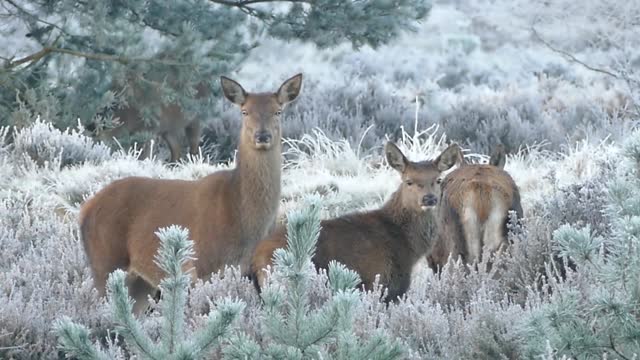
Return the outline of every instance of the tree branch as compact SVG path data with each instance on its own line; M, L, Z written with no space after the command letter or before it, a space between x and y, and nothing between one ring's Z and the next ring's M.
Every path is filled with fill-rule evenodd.
M121 56L110 55L106 54L101 54L85 53L68 49L60 48L44 48L49 49L51 53L58 53L65 54L88 59L93 60L118 62L124 64L132 63L137 62L149 62L162 64L166 65L177 66L189 66L194 64L155 59L149 58L129 58Z
M228 6L241 7L245 7L251 5L262 3L288 2L289 3L307 3L312 4L312 0L243 0L239 1L223 0L210 0L211 2L219 4Z
M582 61L577 58L572 54L564 50L558 48L554 46L544 39L541 36L533 26L531 28L532 33L536 39L552 51L561 55L568 59L570 61L578 64L586 68L586 69L608 75L617 79L621 79L620 75L604 69L594 67Z
M122 64L126 64L140 62L145 62L154 63L171 66L193 66L193 63L189 63L179 62L149 58L129 58L122 56L111 55L98 53L86 53L69 49L53 47L45 47L37 52L17 60L13 61L9 61L2 67L5 69L11 69L26 63L32 64L39 61L46 56L53 53L64 54L91 60L117 62ZM222 53L220 56L224 56Z
M212 3L237 8L241 11L248 15L252 16L264 21L268 21L268 16L263 12L251 6L254 5L264 3L274 3L278 2L289 3L304 3L311 4L314 2L311 0L243 0L239 1L225 0L208 0Z

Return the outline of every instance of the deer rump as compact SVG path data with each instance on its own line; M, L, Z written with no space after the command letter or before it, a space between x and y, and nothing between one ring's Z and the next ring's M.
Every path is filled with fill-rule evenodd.
M492 254L500 251L508 246L508 213L512 210L516 212L517 218L522 218L523 212L521 207L519 190L510 175L505 171L498 167L490 165L464 165L451 172L443 181L443 192L439 218L439 230L437 239L427 259L431 268L436 271L446 264L450 255L455 260L460 256L465 263L472 263L482 261L483 250L487 250Z

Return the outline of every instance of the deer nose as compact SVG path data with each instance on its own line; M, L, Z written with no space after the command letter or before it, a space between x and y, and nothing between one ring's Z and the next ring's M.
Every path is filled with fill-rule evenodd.
M436 196L433 194L428 194L423 197L422 202L424 206L434 206L436 205L438 200Z
M271 142L272 137L271 133L270 133L266 131L260 131L255 133L255 139L256 143L261 144L267 144Z

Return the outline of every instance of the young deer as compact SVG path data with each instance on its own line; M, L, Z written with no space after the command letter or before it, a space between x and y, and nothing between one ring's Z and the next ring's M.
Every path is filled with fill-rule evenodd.
M492 154L488 165L475 164L471 165L464 165L456 169L446 176L442 184L443 192L440 212L439 235L427 260L434 271L446 264L450 254L454 259L460 256L467 264L481 261L483 246L492 253L499 251L508 245L507 230L508 212L514 209L519 219L523 215L518 188L509 174L503 170L505 163L506 155L503 145L498 145Z
M147 295L154 292L163 276L162 270L153 262L160 241L154 233L159 228L174 224L188 228L194 243L197 260L188 267L195 267L195 276L203 278L220 269L226 264L239 265L246 271L249 266L255 244L267 234L274 224L280 201L281 173L281 139L280 118L284 106L299 95L303 75L298 74L283 83L276 93L247 93L239 83L225 77L221 78L222 89L227 99L240 106L243 119L235 168L214 173L196 181L166 180L137 177L125 178L112 183L96 194L82 206L79 220L82 240L92 269L96 288L103 295L108 274L119 268L128 270L130 294L136 301L136 312L146 308Z
M327 268L330 260L336 260L359 273L365 288L370 288L375 278L376 274L380 274L380 283L388 288L387 302L403 295L410 285L412 268L418 260L425 256L430 248L436 232L438 200L441 192L439 180L442 173L452 167L459 159L460 152L457 145L450 146L433 161L414 162L409 161L397 146L390 142L385 145L385 153L389 165L401 174L402 183L385 204L379 209L366 212L354 213L321 222L321 230L315 255L312 260L317 268ZM275 232L257 246L252 261L252 277L258 291L264 286L265 276L264 268L272 263L273 252L278 248L286 247L286 229L280 226Z
M197 155L199 151L199 145L201 133L201 120L195 117L184 110L177 104L168 104L160 107L160 111L155 123L149 124L145 122L139 109L133 106L127 106L114 110L113 118L119 122L118 126L114 128L99 131L95 134L98 139L104 141L109 141L114 137L118 137L129 134L145 131L161 136L167 144L171 152L170 162L175 162L179 160L181 156L180 134L184 133L188 139L189 145L189 153L192 155ZM201 100L211 96L211 90L205 82L201 82L195 86L196 92L195 99ZM144 144L140 157L142 159L148 157L150 152L150 144L148 142ZM133 96L141 96L141 94L137 94Z

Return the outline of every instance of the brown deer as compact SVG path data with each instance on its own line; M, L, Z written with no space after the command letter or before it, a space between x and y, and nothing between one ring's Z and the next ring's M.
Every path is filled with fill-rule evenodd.
M95 135L99 140L109 141L115 137L119 137L145 131L161 136L167 144L171 152L170 162L177 162L181 156L180 136L184 133L189 143L189 153L196 156L199 151L199 145L201 133L201 119L195 117L183 109L178 104L172 103L160 106L160 111L154 122L150 123L145 122L141 113L137 107L129 105L114 110L113 115L114 120L118 123L117 127L97 131ZM205 81L195 86L195 99L201 100L211 96L211 90ZM143 146L140 156L142 160L150 155L150 143L146 142ZM134 95L138 98L145 97L134 89Z
M443 190L441 203L438 239L435 243L430 254L427 258L430 267L435 271L445 265L450 255L455 259L459 256L467 263L481 262L483 247L491 253L496 253L508 245L507 234L508 211L514 210L519 219L523 216L519 191L514 181L508 173L503 170L506 160L505 148L499 144L492 154L488 165L476 164L465 164L454 170L445 177L442 186Z
M327 268L330 260L336 260L359 273L364 287L370 289L377 274L380 274L380 283L388 288L388 292L385 301L395 300L404 294L410 285L412 269L416 262L427 254L436 233L437 221L437 206L440 195L440 179L443 171L450 169L461 157L461 153L457 145L452 145L439 155L435 160L418 162L409 161L397 146L390 142L385 145L385 153L389 165L401 174L402 183L381 208L373 211L354 213L321 222L321 230L315 254L312 260L317 268ZM276 231L258 245L252 259L252 277L258 291L265 285L265 267L272 264L272 255L275 250L286 246L286 229L280 226Z
M284 82L276 93L248 93L235 81L222 76L221 83L225 97L241 107L242 123L235 169L216 172L198 180L190 181L130 177L115 181L96 194L82 206L79 220L82 240L92 269L95 285L100 294L104 294L108 274L119 268L128 271L130 293L136 301L136 313L146 308L147 295L154 292L164 274L153 261L160 242L154 233L159 228L174 224L188 228L193 241L197 259L190 267L195 266L195 277L206 278L226 265L238 265L247 272L255 245L274 226L280 199L282 156L280 118L284 106L298 96L302 83L302 75L298 74Z

